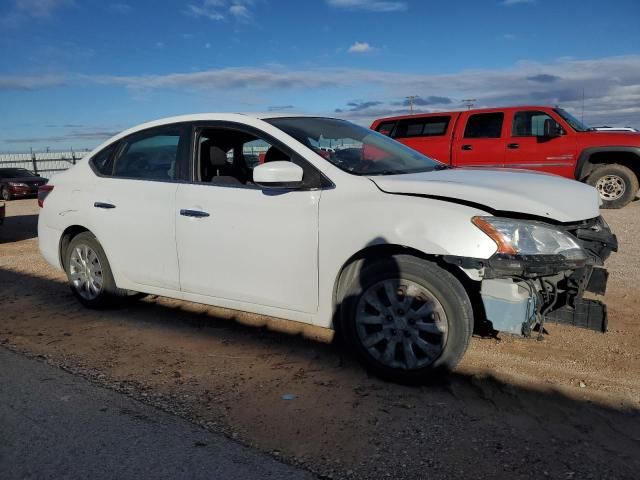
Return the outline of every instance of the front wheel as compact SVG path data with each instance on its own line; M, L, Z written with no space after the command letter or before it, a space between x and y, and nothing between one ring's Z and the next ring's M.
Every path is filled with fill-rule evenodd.
M617 164L608 164L596 168L587 179L587 183L596 188L602 200L602 209L618 209L623 207L633 200L638 192L639 188L638 178L632 170L625 166Z
M5 201L9 201L12 200L12 195L7 186L3 186L0 192L1 199Z
M65 259L65 268L72 292L81 303L90 308L100 309L112 306L128 295L128 291L117 288L105 253L97 239L90 232L83 232L74 237L67 248Z
M450 371L457 365L468 347L473 327L473 314L470 300L462 284L450 273L432 262L408 255L395 255L385 259L362 260L347 268L351 270L345 275L344 298L340 307L343 335L358 357L373 373L390 380L411 383L423 381L435 375Z

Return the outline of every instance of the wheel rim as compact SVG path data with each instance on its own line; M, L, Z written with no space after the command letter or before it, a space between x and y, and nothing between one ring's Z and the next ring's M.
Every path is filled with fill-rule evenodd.
M73 286L80 296L88 300L92 300L98 297L103 288L103 273L101 263L99 258L95 251L89 246L85 244L80 244L73 248L70 258L70 280Z
M10 200L9 199L9 193L7 188L6 187L2 189L2 199L6 201Z
M616 175L606 175L597 180L596 187L602 199L610 201L618 199L623 196L626 190L626 185L624 179Z
M374 284L363 293L358 301L356 317L356 329L361 344L374 359L388 367L405 370L413 370L423 368L434 362L441 354L446 344L448 325L447 316L441 304L434 294L420 284L405 279L387 279Z

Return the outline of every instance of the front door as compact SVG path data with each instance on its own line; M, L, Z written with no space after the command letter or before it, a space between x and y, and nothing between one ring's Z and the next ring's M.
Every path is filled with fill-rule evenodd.
M184 293L241 302L248 311L247 304L252 304L311 313L317 311L318 271L318 215L321 190L313 189L290 190L282 189L262 189L252 183L251 168L255 165L254 156L262 154L266 160L291 160L292 154L281 146L276 147L270 142L240 129L204 128L195 130L194 183L179 185L176 196L176 234L181 286ZM206 173L210 164L218 165L212 176ZM224 165L225 154L229 164Z
M535 110L522 110L513 112L510 136L506 143L505 167L542 171L573 178L575 161L576 147L575 137L561 127L562 135L555 137L544 137L544 125L546 121L559 122L548 113Z

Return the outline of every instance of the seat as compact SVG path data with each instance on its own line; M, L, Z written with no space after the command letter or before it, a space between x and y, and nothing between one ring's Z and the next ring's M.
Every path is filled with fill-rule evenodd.
M225 151L216 146L211 145L211 141L207 140L201 144L200 156L201 160L201 177L202 181L217 184L229 184L242 185L241 181L233 175L230 175L230 166L227 160L227 155Z

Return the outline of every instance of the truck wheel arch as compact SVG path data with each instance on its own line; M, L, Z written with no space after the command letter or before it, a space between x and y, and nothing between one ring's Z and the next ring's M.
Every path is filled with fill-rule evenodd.
M576 166L575 173L576 180L583 181L601 164L619 164L630 168L640 180L640 147L622 146L609 146L607 147L597 147L584 149L579 156Z

